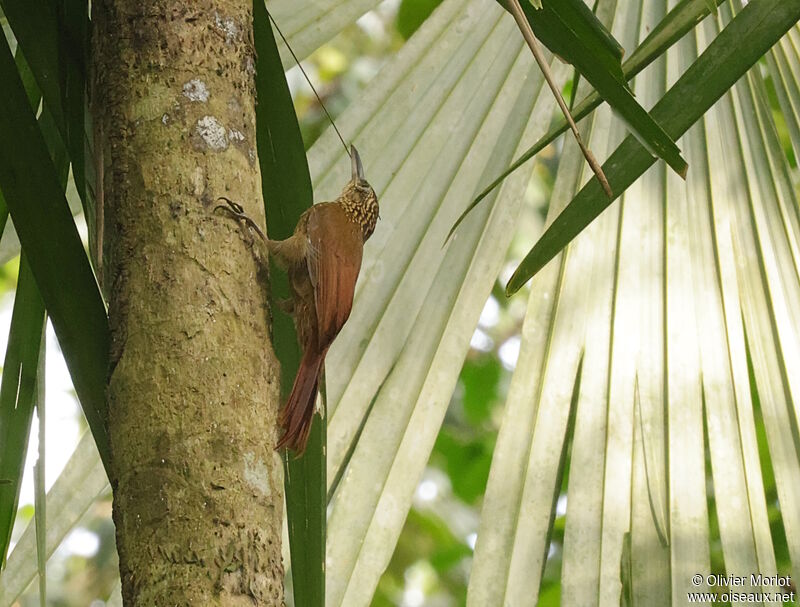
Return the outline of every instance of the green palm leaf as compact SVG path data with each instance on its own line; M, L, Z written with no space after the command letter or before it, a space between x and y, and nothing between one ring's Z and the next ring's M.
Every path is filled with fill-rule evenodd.
M40 344L44 328L44 308L27 260L23 257L20 263L19 279L0 388L0 471L0 478L10 479L10 483L0 486L0 564L5 562L17 509L23 469L37 392L37 371L39 364Z
M688 167L674 141L635 99L628 86L621 64L623 50L618 43L601 24L582 0L560 0L556 2L545 2L539 11L528 3L522 3L521 7L536 36L552 51L572 64L595 88L607 103L616 110L629 126L634 134L657 156L664 159L678 174L685 176Z
M709 14L708 2L704 0L683 0L670 11L638 46L622 66L625 78L630 79L634 77L670 48L698 23ZM496 187L509 175L552 143L569 128L566 120L561 119L541 138L518 158L485 188L475 198L455 222L448 235L449 239L470 211L482 201L484 197ZM598 92L594 91L584 97L571 112L575 120L579 121L599 107L603 100ZM713 0L718 4L725 0Z
M105 426L105 400L104 393L109 337L105 307L64 195L64 188L53 160L48 153L47 143L54 146L55 138L51 136L46 141L30 107L9 47L4 41L0 46L0 78L6 85L4 94L0 98L0 138L20 143L14 146L0 146L0 186L44 301L65 356L86 417L95 436L104 461L108 462L108 441Z
M701 57L688 69L652 110L653 115L672 133L682 135L751 66L800 18L800 6L775 0L749 4L714 41ZM602 212L610 203L597 182L590 182L548 229L511 278L507 287L507 294L514 293L585 226ZM622 192L656 161L633 137L628 137L608 160L604 169L614 192ZM736 41L745 39L749 42L744 49L737 48ZM692 105L685 104L687 97L692 99Z
M111 489L92 434L86 431L63 470L47 494L46 509L49 513L44 555L49 559L67 535L79 522L93 504ZM0 578L0 605L7 607L15 604L19 597L37 575L37 542L35 524L28 524L11 554Z
M300 216L313 202L313 193L303 142L269 18L262 0L255 0L254 5L254 30L257 55L257 120L259 156L263 185L263 193L269 236L274 239L284 239L290 237ZM315 416L306 451L302 457L296 458L290 453L284 453L284 476L294 598L296 605L322 605L325 594L325 574L324 570L326 493L324 444L326 423L326 416ZM300 363L301 355L292 318L281 310L276 301L290 298L288 276L273 264L270 272L273 321L274 348L281 365L281 401L286 402Z

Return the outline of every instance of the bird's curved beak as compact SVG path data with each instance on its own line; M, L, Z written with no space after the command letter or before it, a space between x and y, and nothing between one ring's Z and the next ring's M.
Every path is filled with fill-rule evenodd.
M354 145L351 145L351 161L352 181L366 181L364 174L363 166L358 152Z

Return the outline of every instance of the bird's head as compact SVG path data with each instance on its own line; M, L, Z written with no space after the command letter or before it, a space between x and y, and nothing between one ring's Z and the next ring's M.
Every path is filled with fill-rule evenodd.
M374 232L379 215L378 199L373 189L365 179L363 166L356 147L351 145L351 179L344 187L340 199L351 217L361 226L365 242Z

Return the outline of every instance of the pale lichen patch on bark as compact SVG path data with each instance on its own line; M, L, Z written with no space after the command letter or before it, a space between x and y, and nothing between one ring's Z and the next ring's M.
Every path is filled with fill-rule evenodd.
M192 192L196 197L199 197L205 192L207 184L206 183L205 173L204 169L200 166L196 166L192 172L192 183L193 187Z
M233 114L238 114L242 113L243 109L240 100L235 96L228 99L227 106L229 111Z
M227 44L231 44L236 38L240 31L234 19L230 17L224 17L219 14L219 12L215 11L215 26L225 34L225 40Z
M245 135L238 130L234 129L228 129L228 139L235 143L241 143L245 141Z
M213 151L218 152L227 149L228 145L228 136L225 128L215 117L206 115L199 119L195 126L195 132L201 141L205 143L205 146Z
M268 497L271 493L271 489L269 479L269 470L264 462L256 458L255 454L247 452L244 456L244 470L243 474L246 482L259 491L263 495Z
M183 84L183 95L192 102L199 102L204 103L208 101L210 94L206 85L202 80L195 78Z

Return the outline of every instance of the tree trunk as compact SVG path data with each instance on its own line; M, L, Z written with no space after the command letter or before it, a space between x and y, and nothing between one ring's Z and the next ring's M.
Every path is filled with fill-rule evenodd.
M99 159L98 213L105 228L102 264L112 338L108 391L115 523L125 606L183 606L282 605L283 599L280 541L283 495L281 460L274 451L279 393L279 369L270 343L265 254L236 221L213 210L219 195L242 202L250 215L263 222L260 176L256 154L254 60L251 1L247 0L185 1L96 0L93 5L93 112Z

